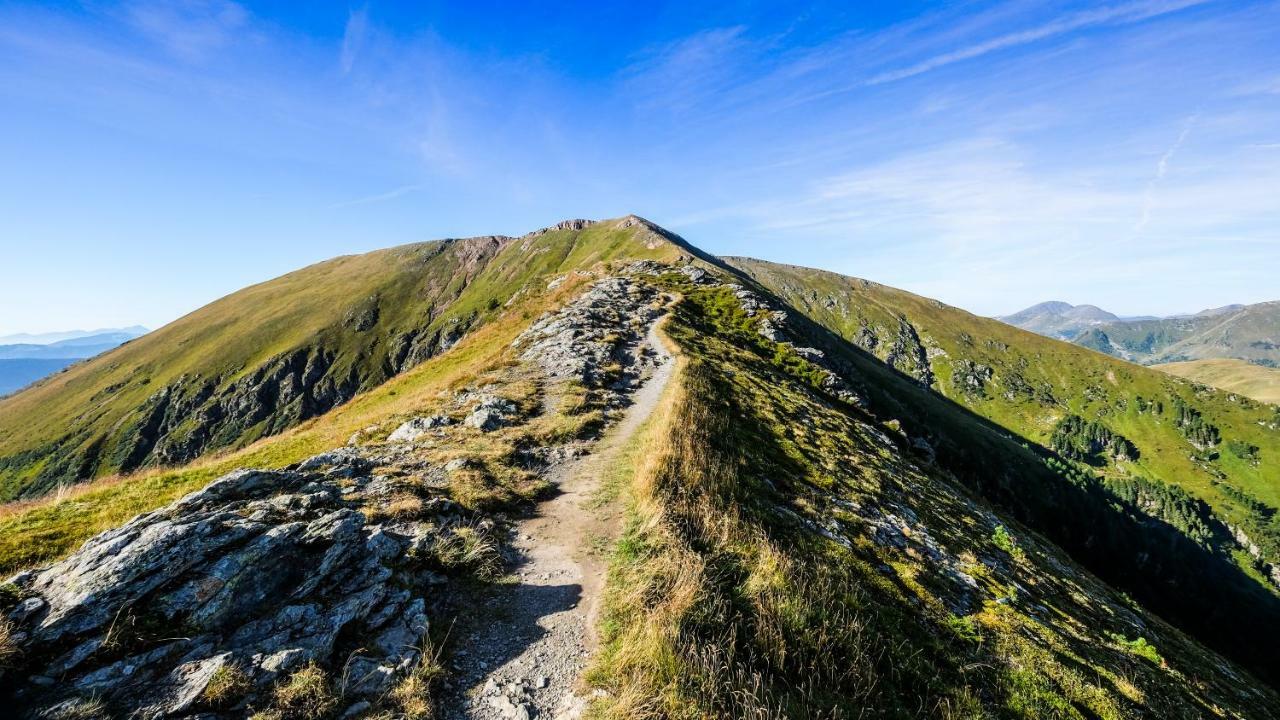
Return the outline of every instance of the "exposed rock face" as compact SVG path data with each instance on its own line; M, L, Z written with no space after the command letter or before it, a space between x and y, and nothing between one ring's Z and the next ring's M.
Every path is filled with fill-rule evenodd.
M623 372L629 358L624 357L640 338L641 332L662 311L658 292L650 286L619 275L598 281L584 294L558 311L545 315L517 338L515 346L523 349L521 358L539 365L551 378L572 379L590 385L608 382L630 384L637 374ZM612 366L616 366L619 377L607 377Z
M968 395L976 397L986 397L985 389L993 374L992 368L984 364L974 362L967 359L962 359L953 363L951 383L956 389Z
M422 590L405 552L419 539L399 529L369 523L350 498L377 490L372 479L361 475L369 463L333 452L304 463L307 472L236 471L162 509L139 516L124 526L93 538L74 555L42 571L21 574L11 581L28 597L9 618L17 623L24 654L45 659L38 674L14 694L23 706L45 709L94 699L136 711L139 717L180 716L200 710L205 687L218 671L243 673L252 688L265 688L280 675L313 660L324 661L345 650L343 636L355 634L364 640L364 652L350 662L351 694L373 696L386 691L393 679L413 665L428 624ZM58 678L57 684L44 685L40 677Z
M884 361L901 372L915 378L924 386L932 386L935 380L927 351L920 339L915 327L904 318L899 318L899 328L893 344Z

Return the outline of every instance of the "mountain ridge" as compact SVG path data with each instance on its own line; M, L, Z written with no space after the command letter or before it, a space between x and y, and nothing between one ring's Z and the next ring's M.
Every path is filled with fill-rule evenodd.
M549 468L585 449L617 418L645 363L635 343L657 312L678 353L673 389L593 502L611 508L617 533L601 610L602 641L586 679L605 715L846 717L861 712L890 717L956 712L1014 717L1197 717L1216 708L1236 717L1272 717L1276 699L1269 661L1280 600L1266 575L1276 556L1263 531L1272 494L1277 421L1268 409L876 283L795 266L709 256L647 221L631 218L561 227L475 247L486 259L427 323L478 312L456 341L309 418L171 468L150 466L0 510L0 567L42 566L70 554L64 565L15 575L16 589L0 593L33 645L30 663L45 662L64 635L90 650L57 661L72 664L65 683L21 696L35 707L95 699L121 709L233 717L239 702L300 718L286 688L309 682L326 716L356 705L407 713L408 701L430 703L430 681L458 667L501 666L501 655L467 659L448 644L449 608L482 609L466 588L490 582L559 481ZM270 588L279 562L314 569L311 552L346 557L332 562L397 593L359 606L336 579L317 574L300 597L345 631L319 635L224 634L224 623L274 626L289 616ZM171 542L189 511L191 526L260 538L232 548L218 570L213 545L188 545L184 563L143 562ZM447 247L372 258L418 268L412 298L435 297L457 277ZM381 300L366 314L367 284L354 282L322 299L343 328L386 322ZM555 707L538 685L505 676L474 696L485 707ZM396 630L395 650L349 644L385 632L382 607L419 608L432 622ZM204 610L187 590L233 569L244 605L228 605L224 591ZM369 695L342 679L344 658L355 658L387 683ZM122 598L130 598L124 642L95 646ZM518 560L508 588L549 598L547 586L520 576ZM211 678L238 674L233 696L210 695ZM102 587L103 607L78 601L75 587ZM190 665L159 651L176 636ZM136 562L104 567L96 558L108 550ZM296 523L308 524L308 544L286 540ZM547 686L563 689L573 678L556 668ZM125 679L111 663L134 663L137 681ZM250 295L270 300L273 280ZM277 553L249 549L280 542Z

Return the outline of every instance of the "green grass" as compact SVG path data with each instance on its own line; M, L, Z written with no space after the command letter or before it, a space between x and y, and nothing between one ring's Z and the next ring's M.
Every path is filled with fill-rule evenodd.
M667 327L685 356L669 406L660 409L627 499L630 507L627 529L613 551L602 627L603 647L587 678L609 694L592 708L595 718L993 717L1046 718L1199 717L1221 709L1261 718L1273 696L1214 668L1222 661L1149 614L1140 616L1169 659L1169 669L1132 662L1133 649L1113 644L1106 632L1124 633L1129 611L1124 600L1032 534L1000 521L943 475L917 467L898 447L885 447L865 419L817 393L809 373L781 349L751 333L751 321L733 311L724 291L674 284L685 296ZM940 552L971 572L986 601L968 614L957 615L947 604L949 586L939 558L873 542L850 506L907 504ZM1016 565L981 559L994 543L1021 555ZM847 545L815 529L830 520Z
M65 494L0 506L0 572L46 563L64 555L95 534L120 525L137 514L160 507L238 467L280 468L345 443L351 435L377 425L382 437L410 414L430 414L441 403L441 394L510 366L509 347L514 338L540 314L580 290L592 277L575 274L553 291L547 291L545 274L497 317L497 322L484 324L451 350L353 398L350 402L281 434L266 438L240 449L215 454L181 467L147 470L128 475L110 476L77 486ZM594 226L571 237L559 232L542 236L548 257L528 265L559 270L569 263L585 271L599 258L628 253L661 255L675 247L668 244L646 249L642 237ZM459 482L476 479L459 500L483 505L539 493L539 486L525 484L503 459L522 439L498 433L475 440L481 444L468 449L472 454L491 459L490 467L469 472L489 471L489 478L459 478ZM531 424L527 433L546 442L585 432L599 420L599 411L588 397L573 393L574 413L554 413ZM627 246L641 240L638 250ZM527 385L521 392L533 392Z
M881 339L869 352L884 361L901 318L909 322L919 335L936 378L933 390L1017 436L1048 448L1057 423L1071 414L1095 422L1133 442L1141 453L1136 461L1110 461L1097 472L1114 477L1144 476L1176 484L1207 502L1224 521L1246 524L1249 516L1241 504L1219 487L1224 481L1271 507L1280 509L1280 434L1272 424L1276 412L1269 406L1191 383L1064 342L1053 340L892 288L827 272L746 259L731 259L732 264L788 302L818 324L853 342L867 326ZM1176 425L1172 410L1177 399L1196 409L1229 440L1258 447L1262 462L1253 462L1222 451L1206 461ZM967 392L953 384L953 374L963 360L993 369L981 393ZM1142 405L1162 401L1163 414Z
M161 462L156 456L135 453L150 398L163 388L174 387L184 401L166 439L176 442L202 433L201 411L228 393L230 384L253 373L283 353L299 351L331 358L326 380L340 383L356 377L360 390L371 390L388 380L395 349L410 332L428 337L457 328L473 328L504 316L503 307L514 298L543 293L550 278L622 258L671 258L681 250L643 224L605 221L580 230L553 231L507 242L501 246L483 241L422 243L330 260L236 292L135 341L0 401L0 499L27 497L51 490L56 483L108 475ZM206 450L241 447L303 421L305 412L295 401L253 425L225 427L201 446ZM379 312L371 328L353 320L375 306ZM212 381L212 397L203 400L195 395L204 381Z

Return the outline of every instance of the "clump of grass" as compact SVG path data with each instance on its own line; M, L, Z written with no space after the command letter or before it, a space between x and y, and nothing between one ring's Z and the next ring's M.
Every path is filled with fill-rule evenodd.
M203 700L211 706L218 707L227 705L244 696L251 687L250 678L242 669L233 664L225 664L216 669L211 677L202 694Z
M463 507L472 510L482 510L491 508L512 500L512 494L496 481L486 468L468 466L452 471L448 478L448 489L453 500Z
M77 698L60 705L54 713L45 713L40 716L43 720L101 720L113 717L104 701L95 696L84 698Z
M1004 525L997 525L991 536L991 540L994 545L1015 559L1021 560L1025 554L1015 539L1008 531Z
M1122 634L1112 632L1107 635L1118 647L1137 656L1144 658L1159 666L1163 666L1165 662L1155 646L1140 635L1131 641Z
M0 585L0 614L6 614L17 606L24 598L24 593L18 586L12 583L4 583Z
M399 520L413 519L421 515L424 507L424 501L418 495L408 492L399 492L394 494L384 502L367 505L361 509L370 523Z
M435 716L435 709L432 696L436 686L447 672L441 661L442 648L435 646L429 638L424 638L417 664L413 668L391 691L389 695L391 701L404 717L410 720L429 720Z
M982 643L982 637L975 622L972 617L966 616L962 617L953 614L948 617L948 625L955 635L961 640L970 644L976 645Z
M428 555L444 570L468 572L482 579L491 579L498 576L502 572L503 562L499 542L489 533L476 526L461 526L438 532Z
M11 621L4 617L0 617L0 671L14 667L21 655L21 651L14 638L15 628Z
M571 413L565 412L544 420L537 432L537 438L539 442L547 444L561 444L572 440L586 438L595 434L605 425L605 417L603 411L596 409L585 410L579 409Z
M339 699L333 689L327 673L316 663L310 662L294 672L284 681L276 685L272 694L272 706L266 713L276 712L275 717L285 720L309 720L326 716L333 712L337 707ZM255 718L267 719L260 712Z

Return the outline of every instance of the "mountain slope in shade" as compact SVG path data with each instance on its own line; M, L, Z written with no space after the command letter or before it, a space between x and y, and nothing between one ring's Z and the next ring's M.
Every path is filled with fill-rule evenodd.
M1210 359L1153 365L1157 369L1193 381L1243 395L1262 402L1280 404L1280 369L1262 366L1235 359Z

